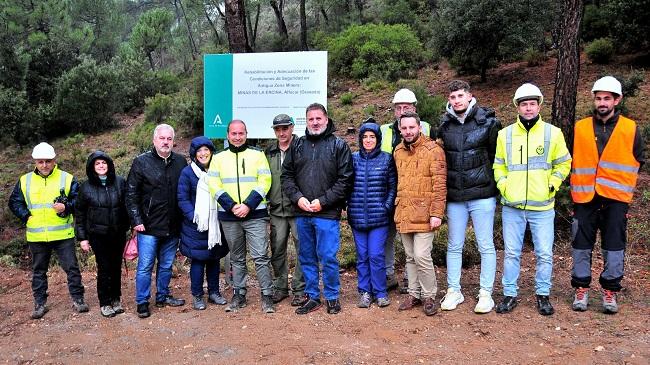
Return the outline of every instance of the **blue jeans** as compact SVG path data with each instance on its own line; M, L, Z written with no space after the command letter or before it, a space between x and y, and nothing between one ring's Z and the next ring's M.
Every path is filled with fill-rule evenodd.
M471 216L473 226L481 259L480 288L492 293L496 269L496 253L493 240L493 227L496 204L496 197L480 199L462 202L447 202L448 228L448 246L446 258L448 287L460 291L461 287L460 283L462 263L462 254L465 241L466 230L469 218Z
M300 243L299 252L299 259L305 281L305 292L311 299L320 299L319 276L319 264L322 268L323 292L326 300L331 300L338 299L340 287L339 272L339 263L336 256L340 243L340 234L339 221L335 219L312 217L296 217L296 223Z
M203 286L204 278L204 273L208 286L208 294L213 294L215 293L220 294L219 285L220 264L218 259L205 261L192 259L190 268L191 290L191 294L194 296L203 296L204 294Z
M170 293L169 285L172 275L172 266L178 246L179 238L174 236L164 237L159 237L138 233L138 261L136 273L136 304L148 303L151 296L150 290L151 284L151 279L154 263L157 258L158 262L156 272L156 301L163 301Z
M520 272L520 261L526 224L530 224L536 259L536 273L535 278L537 295L549 295L552 283L553 250L554 236L554 219L555 213L554 209L542 211L523 210L504 206L502 212L503 233L505 246L504 267L502 282L505 296L517 296L518 286L517 284Z
M352 227L352 232L355 240L357 253L357 261L358 289L360 293L366 292L370 293L377 298L386 298L387 294L386 271L384 253L384 245L389 228L388 225L367 230L357 230Z

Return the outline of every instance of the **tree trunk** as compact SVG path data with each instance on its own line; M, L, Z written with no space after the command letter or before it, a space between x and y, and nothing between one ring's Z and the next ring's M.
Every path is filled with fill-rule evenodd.
M204 5L203 8L205 16L209 23L215 35L216 41L215 45L220 45L222 42L215 24L214 23L214 22L210 17L206 7L208 5Z
M151 70L154 71L155 71L154 61L153 60L152 53L151 51L147 53L147 56L150 63Z
M584 7L584 0L564 0L561 5L560 20L558 23L559 30L558 59L556 68L555 87L552 108L552 124L561 128L567 141L571 143L573 136L573 126L575 119L576 96L578 83L580 63L580 49L579 45L580 33L580 25L582 18Z
M282 12L276 0L270 0L270 4L274 12L276 19L278 28L278 32L281 38L282 42L282 50L286 50L288 45L288 31L283 16Z
M307 30L306 13L305 4L306 0L300 0L299 12L300 14L300 49L303 51L308 51L307 38Z
M325 24L328 25L329 23L329 19L325 10L323 6L320 6L320 11L325 21Z
M228 36L229 46L230 53L243 53L250 52L251 48L248 42L246 27L246 21L244 0L225 0L225 10L226 28Z
M362 0L355 0L354 2L358 12L358 17L360 24L365 24L365 21L363 16L364 2L366 1Z
M256 8L256 13L255 17L254 24L251 18L250 12L247 12L247 25L249 42L253 52L256 48L256 39L259 20L261 7L261 3L258 1Z
M189 41L190 41L191 53L192 60L196 60L196 56L198 53L198 49L194 40L189 22L182 3L182 0L174 0L174 6L176 10L177 16L181 15L183 18L187 28ZM179 13L179 7L180 9L180 14ZM180 23L180 19L179 20Z

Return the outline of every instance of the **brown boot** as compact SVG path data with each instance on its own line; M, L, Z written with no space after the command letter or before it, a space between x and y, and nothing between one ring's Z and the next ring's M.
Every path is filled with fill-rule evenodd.
M423 310L426 315L429 316L436 314L437 310L434 298L430 297L429 298L425 298L423 302Z
M413 308L422 304L422 302L420 299L416 298L411 295L407 295L403 297L403 298L398 309L400 311L409 310Z

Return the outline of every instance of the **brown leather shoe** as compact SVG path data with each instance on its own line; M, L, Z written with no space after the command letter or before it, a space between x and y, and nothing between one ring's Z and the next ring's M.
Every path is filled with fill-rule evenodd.
M429 298L425 298L423 302L423 310L426 315L429 316L436 314L437 310L434 298L430 297Z
M400 311L409 310L413 308L422 304L422 302L420 299L416 298L411 295L407 295L403 297L403 298L398 309Z

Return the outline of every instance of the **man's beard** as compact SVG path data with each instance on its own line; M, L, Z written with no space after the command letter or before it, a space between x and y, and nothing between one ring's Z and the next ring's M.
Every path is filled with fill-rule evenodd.
M597 115L601 117L605 117L609 115L613 110L614 109L609 109L609 108L604 111L600 111L602 110L598 108L596 110Z
M326 128L324 127L317 132L316 132L310 128L307 128L309 132L310 135L314 136L318 136L324 133Z

